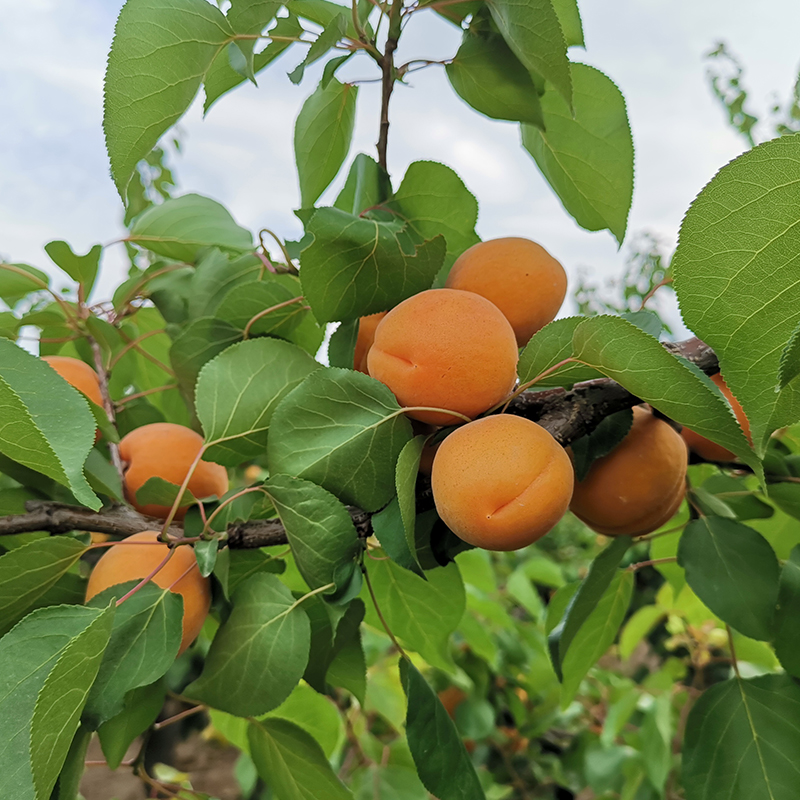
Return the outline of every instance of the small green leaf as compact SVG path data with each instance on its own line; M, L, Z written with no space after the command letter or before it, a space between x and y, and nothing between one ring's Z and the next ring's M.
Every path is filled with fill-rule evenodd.
M329 368L315 371L280 403L273 418L273 430L268 442L268 462L271 475L280 473L306 479L321 486L344 502L356 505L368 511L375 511L388 502L394 494L395 463L404 445L411 437L411 427L390 391L375 380L351 370Z
M550 88L541 99L545 129L522 125L522 142L569 213L581 227L592 231L609 229L620 244L624 240L633 191L633 143L624 98L612 80L591 66L571 63L575 110L574 116L561 96Z
M681 537L678 553L680 565L686 569L686 581L709 609L734 628L749 637L760 640L770 640L775 606L778 598L779 566L774 550L762 535L753 529L731 520L710 516L691 521L686 527Z
M168 199L162 204L153 206L137 218L127 240L167 258L194 264L203 248L215 247L230 253L245 253L253 248L251 232L238 226L231 215L222 205L211 199L197 194L187 194L180 197Z
M56 240L48 243L44 248L51 260L81 286L84 298L88 298L94 285L99 266L99 262L103 248L100 244L95 245L83 256L76 255L67 242Z
M299 84L303 78L306 67L325 56L344 35L347 25L347 19L345 11L340 8L337 13L330 17L324 24L324 28L310 46L303 61L287 75L293 84Z
M796 793L797 764L794 755L800 747L800 688L787 675L766 675L746 680L735 678L716 684L704 692L692 709L688 717L683 752L682 776L687 800L701 800L720 797L729 800L753 800L758 797L773 800L794 800Z
M327 594L335 594L348 585L356 568L355 558L362 549L350 515L345 508L333 495L313 483L284 475L273 475L264 485L281 518L299 571L311 590L334 584Z
M581 18L576 0L553 0L553 5L558 16L567 47L576 46L585 47Z
M155 505L171 507L180 493L181 493L181 506L193 503L195 499L189 489L185 488L182 493L181 487L155 475L147 480L136 493L136 500L139 505Z
M295 155L299 176L302 207L307 208L312 206L338 173L349 151L354 125L358 88L350 84L343 84L333 78L326 87L320 86L305 102L296 121L294 139Z
M409 747L420 778L427 789L441 800L485 800L485 795L469 755L453 722L439 699L413 664L405 658L400 661L401 678L408 701L406 732Z
M352 800L352 795L336 776L318 742L302 728L287 720L269 718L249 724L248 735L251 755L261 778L272 787L282 800Z
M340 324L329 339L328 358L330 366L349 369L353 369L354 363L355 349L360 323L358 319Z
M416 511L416 485L419 468L420 459L427 437L422 434L411 439L403 448L397 460L395 479L400 512L409 552L416 562L416 542L415 533Z
M217 538L207 540L198 541L194 546L194 550L197 561L199 571L202 577L207 578L213 571L215 566L218 553L220 540Z
M795 677L800 677L800 612L800 552L800 546L796 546L783 567L780 579L777 608L774 621L774 645L776 654L785 670Z
M266 451L269 428L274 414L280 402L311 373L320 366L312 357L295 345L275 339L266 338L244 341L229 347L206 364L201 370L196 386L196 411L205 433L206 443L212 443L204 455L206 459L229 466L235 466Z
M308 618L289 591L276 576L262 573L254 575L238 588L233 597L233 609L214 637L201 675L184 690L185 695L232 714L245 717L261 715L279 706L288 696L303 674L309 655L310 631Z

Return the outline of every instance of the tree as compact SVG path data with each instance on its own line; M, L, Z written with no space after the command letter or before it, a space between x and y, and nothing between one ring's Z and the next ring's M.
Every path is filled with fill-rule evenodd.
M585 288L580 316L553 321L533 335L518 357L518 388L493 409L533 420L571 454L578 482L618 449L631 431L634 405L648 404L664 426L685 427L731 453L729 461L708 463L693 454L684 504L661 528L635 536L598 537L570 514L535 545L509 554L470 548L439 520L429 478L418 472L422 451L460 426L416 434L389 388L352 368L360 320L444 283L455 259L475 243L476 201L452 169L433 162L414 162L401 179L386 172L395 84L432 61L396 62L396 46L410 17L437 13L464 29L462 46L444 65L453 89L480 114L521 124L521 142L576 222L624 240L633 186L633 146L622 94L600 70L568 60L567 48L583 44L578 8L569 0L453 0L332 3L325 0L233 0L225 13L204 0L128 0L120 14L106 72L104 124L113 180L124 202L131 275L106 303L90 299L104 248L77 255L65 241L48 243L47 254L74 282L70 293L53 292L45 272L26 264L0 264L0 409L0 666L0 717L11 734L0 754L0 797L75 799L90 738L97 731L108 765L119 768L129 744L143 734L140 753L127 765L156 797L207 797L152 769L153 731L202 712L252 768L248 797L307 798L657 798L790 798L794 792L800 711L797 611L800 603L800 255L800 137L789 128L722 168L688 209L669 269L651 252L631 274L623 305L607 303ZM289 77L299 84L308 65L327 58L321 82L299 110L294 137L306 235L298 242L278 241L280 260L243 228L215 201L192 193L175 196L160 144L203 87L206 108L288 51L303 56ZM358 88L335 75L352 58L371 65L381 83L376 159L358 153L332 207L315 206L348 159ZM23 326L38 327L40 355L71 357L94 369L101 402L15 343ZM643 306L670 279L694 340L661 343L662 321ZM102 552L123 554L138 549L136 569L86 591L86 577ZM148 425L159 447L149 480L133 479L133 441ZM750 425L744 432L717 382L720 370ZM177 715L156 722L168 695L183 704ZM338 323L322 363L315 360L328 323ZM227 468L231 489L219 495L220 468ZM187 648L210 602L211 611L194 646Z

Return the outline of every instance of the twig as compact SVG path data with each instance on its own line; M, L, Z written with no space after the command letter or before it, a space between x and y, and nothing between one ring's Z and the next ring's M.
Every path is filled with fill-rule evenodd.
M367 587L375 609L381 623L390 639L402 657L408 660L408 657L404 650L395 637L384 617L377 601L367 569L364 567L362 570Z

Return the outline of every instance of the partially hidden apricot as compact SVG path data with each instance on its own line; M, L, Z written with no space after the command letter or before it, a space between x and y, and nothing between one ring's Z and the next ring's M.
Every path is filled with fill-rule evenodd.
M728 462L736 459L736 455L726 448L689 429L684 427L681 434L684 440L692 451L706 461L719 462ZM727 385L719 372L711 376L711 380L719 387L722 393L728 401L746 437L750 440L751 436L749 422L740 404Z
M441 443L434 459L432 475L433 496L439 516L455 534L468 543L489 550L514 550L533 543L553 528L566 512L572 495L574 474L571 462L565 451L544 428L524 418L502 414L481 419L458 428Z
M450 289L436 289L422 292L404 301L389 312L376 328L374 343L368 354L369 374L386 385L404 407L429 407L451 410L472 418L503 400L515 385L518 353L515 337L510 325L495 305L477 294ZM456 423L460 418L442 412L414 410L408 414L415 419L435 425L444 425Z
M583 481L576 482L570 508L575 515L594 531L608 536L625 535L643 535L659 528L675 514L684 498L687 463L687 447L681 436L665 421L656 417L644 408L634 407L632 429L609 454L596 460Z
M378 325L388 312L381 312L370 315L360 318L354 354L354 369L368 375L367 360L368 353L373 344L375 335L375 331Z
M152 573L169 553L168 546L157 541L159 532L146 531L129 536L116 545L111 546L97 562L90 575L87 586L86 603L109 587L130 581L143 579ZM184 652L200 632L209 611L211 600L210 580L200 575L193 548L187 544L176 547L168 562L153 576L152 581L162 589L168 589L181 595L183 599L183 630L179 653Z
M86 363L76 358L65 356L43 356L41 360L47 362L62 378L96 404L102 407L103 399L101 394L99 380L96 372Z
M157 477L181 486L203 444L203 438L191 429L172 423L152 423L133 430L122 439L119 446L120 458L127 464L124 483L126 498L140 513L155 517L166 518L170 507L152 504L140 505L136 499L136 493L150 478ZM226 469L221 465L201 460L197 465L187 487L193 496L199 499L214 495L221 497L228 489L228 478ZM179 511L175 518L182 519L188 507L188 502Z
M565 298L567 286L567 277L562 265L537 243L522 237L504 237L479 243L466 250L455 262L445 283L447 287L476 293L488 299L500 309L512 326L519 346L524 346L534 334L555 318Z

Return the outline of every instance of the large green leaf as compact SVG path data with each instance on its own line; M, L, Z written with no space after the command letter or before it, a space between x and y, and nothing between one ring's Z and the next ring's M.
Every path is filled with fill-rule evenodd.
M686 325L715 350L726 382L748 417L756 451L763 455L770 435L775 429L800 420L800 381L795 379L776 393L782 352L800 321L800 227L797 223L797 205L800 200L800 135L796 134L761 144L722 168L694 201L681 226L678 246L672 261L675 288Z
M218 553L213 573L221 584L226 600L230 598L239 586L251 576L260 572L282 573L285 568L285 562L275 557L264 548L241 550L233 550L225 548Z
M0 635L5 633L27 614L48 591L59 581L87 550L86 546L77 540L69 537L53 537L32 541L5 554L0 559Z
M682 535L678 552L680 565L686 569L686 581L708 608L726 622L748 637L760 640L771 639L773 616L778 597L779 567L775 552L763 536L752 528L722 517L706 516L688 523Z
M485 795L474 767L453 721L436 695L413 664L403 658L400 665L402 684L408 699L408 708L406 720L406 733L410 750L420 778L427 789L441 800L485 800Z
M394 493L394 477L395 463L404 445L411 437L411 427L390 391L375 380L351 370L329 368L314 372L281 402L274 415L268 445L268 462L270 471L307 479L323 487L346 503L355 504L368 511L375 511L388 502Z
M96 680L84 709L84 720L95 729L122 711L125 697L130 690L151 684L163 676L174 662L181 642L183 617L183 599L181 595L158 586L151 581L117 607L111 638ZM90 606L102 608L115 598L119 599L140 582L135 580L111 587L92 598Z
M251 233L239 226L224 206L209 198L196 194L187 194L151 207L137 218L131 230L128 240L164 257L189 263L195 262L203 248L215 247L235 254L247 252L253 248Z
M265 280L256 280L234 287L224 298L214 313L215 317L226 321L243 331L247 330L249 337L264 335L270 335L285 338L298 326L307 310L300 295L293 295L289 288L275 281Z
M420 244L415 243L409 233L396 222L380 222L353 215L336 208L321 208L308 221L307 231L314 239L302 252L301 280L305 296L319 322L349 320L388 309L405 299L430 287L445 258L446 244L441 234Z
M282 800L352 800L352 794L339 780L330 765L319 743L308 733L296 724L284 719L269 718L259 721L253 721L247 731L251 755L262 780L273 788Z
M3 454L24 466L44 474L69 489L82 504L96 510L101 504L84 477L83 466L94 441L96 425L86 399L47 364L8 340L0 339L0 449Z
M190 279L187 309L189 319L214 316L216 310L232 289L244 283L250 283L258 279L265 271L264 263L254 254L250 253L233 258L215 247L204 251L198 260Z
M298 569L311 589L317 589L330 584L335 584L328 594L335 594L337 590L347 586L356 568L356 556L362 549L352 519L346 509L333 495L311 482L283 475L273 475L264 485L278 512L286 530L287 535Z
M774 645L776 654L787 672L796 677L800 677L800 546L795 546L792 551L789 558L783 566L780 578L777 607L774 620Z
M504 38L522 63L531 71L541 76L552 84L571 108L573 101L573 79L570 75L570 64L567 58L566 44L558 16L551 0L486 0L493 18Z
M624 98L611 79L592 67L581 64L570 64L574 89L574 116L561 96L549 88L541 99L545 130L526 125L522 126L522 142L567 210L581 227L591 231L609 229L620 243L624 238L632 199L634 172L633 161L634 150Z
M188 109L215 57L232 37L233 31L219 9L202 0L127 0L118 18L105 77L104 128L112 175L120 195L124 200L129 181L138 161L148 155L160 138Z
M213 443L205 453L206 459L230 466L235 466L266 451L268 433L272 417L281 400L319 366L312 357L295 345L276 339L265 338L244 341L229 347L204 366L197 381L195 402L198 417L203 427L207 443Z
M349 149L353 132L358 88L349 84L343 84L333 78L325 87L321 85L305 102L296 121L294 137L295 156L299 175L302 207L311 207L339 172Z
M795 800L798 775L796 754L800 748L800 688L786 675L767 675L747 680L736 678L717 684L706 691L693 707L688 717L683 753L683 781L687 800L726 800Z
M457 566L452 562L446 566L427 571L426 580L389 560L368 560L369 575L379 607L391 631L411 648L417 651L431 665L449 672L454 670L449 641L450 634L457 628L463 615L466 601L463 583ZM382 630L369 598L365 597L368 622Z
M303 675L309 656L310 632L308 617L282 582L273 575L261 573L250 577L234 594L232 611L215 635L201 675L184 690L185 695L232 714L245 717L261 715L279 706L288 696Z
M106 611L76 606L61 606L35 610L0 640L0 718L4 723L3 737L0 741L0 796L22 800L39 800L34 791L34 776L31 765L32 745L38 747L38 742L32 742L31 734L37 702L49 676L53 673L62 657L69 653L63 665L71 667L74 657L81 653L80 636L86 633L95 653L92 625L99 620L97 628L102 628L109 619ZM74 698L79 705L83 698L80 683L76 681L77 691ZM76 642L75 650L70 651L70 646Z

